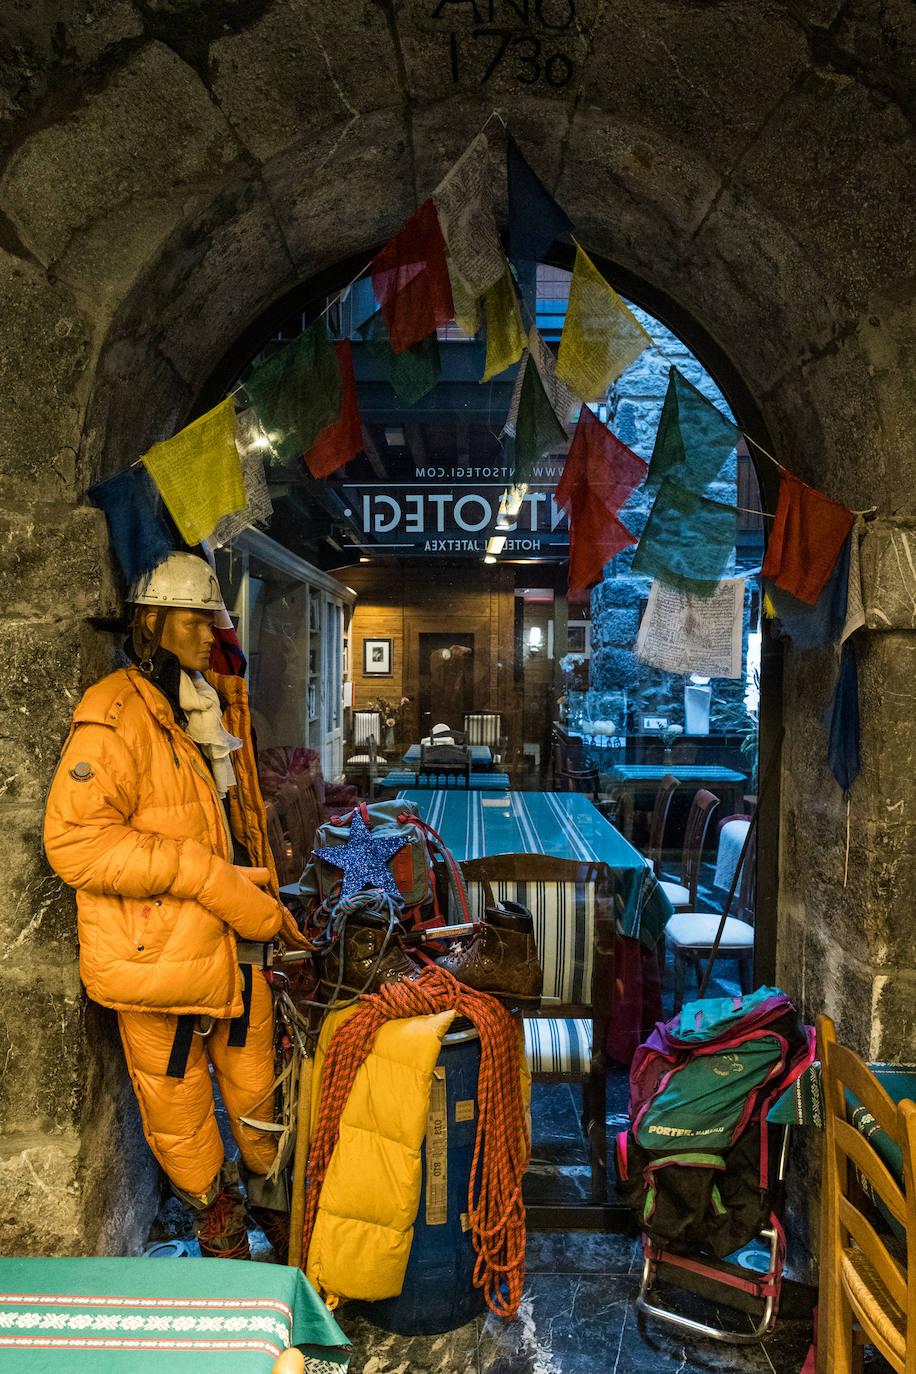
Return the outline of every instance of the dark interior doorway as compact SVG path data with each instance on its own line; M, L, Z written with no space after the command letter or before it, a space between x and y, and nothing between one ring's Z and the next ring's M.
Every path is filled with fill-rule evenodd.
M463 728L464 713L474 711L473 687L474 677L474 635L470 633L419 633L419 704L421 735L425 737L436 724L444 723L459 731Z

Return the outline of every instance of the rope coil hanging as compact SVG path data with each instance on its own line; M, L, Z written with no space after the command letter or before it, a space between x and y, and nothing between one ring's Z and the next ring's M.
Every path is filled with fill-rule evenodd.
M309 1158L309 1184L303 1232L302 1264L306 1263L321 1191L339 1133L339 1122L358 1071L370 1052L378 1029L389 1020L432 1015L452 1009L473 1023L480 1036L481 1056L478 1086L478 1123L468 1189L468 1216L476 1257L473 1285L483 1290L489 1310L506 1319L516 1316L523 1290L525 1271L525 1213L521 1183L531 1152L520 1078L521 1041L518 1026L506 1009L492 998L465 987L444 969L429 967L415 980L384 985L379 993L364 996L363 1006L338 1028L332 1040L324 1067L320 1108Z

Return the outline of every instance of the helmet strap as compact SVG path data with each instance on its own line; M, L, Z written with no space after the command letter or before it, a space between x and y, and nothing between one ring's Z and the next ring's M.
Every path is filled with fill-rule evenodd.
M160 645L168 610L165 606L156 608L156 615L151 629L147 629L144 617L149 608L141 605L136 607L131 629L133 646L140 670L147 676L151 676L154 668L154 657Z

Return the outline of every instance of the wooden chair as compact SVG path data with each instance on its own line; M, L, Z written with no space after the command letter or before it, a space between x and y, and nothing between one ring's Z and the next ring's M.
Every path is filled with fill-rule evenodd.
M345 773L348 779L354 779L357 785L371 800L374 796L376 784L379 778L379 767L378 744L374 736L370 734L360 748L360 752L349 757L345 764Z
M470 786L471 768L471 753L469 747L452 744L420 744L420 758L417 769L417 780L432 775L443 780L441 785L447 788L451 779L455 786L463 785L466 790Z
M679 911L669 919L665 927L665 944L673 959L675 980L674 1012L682 1007L686 966L693 966L699 987L705 963L709 958L721 918L721 912ZM749 993L752 989L755 932L754 927L756 863L755 838L751 839L745 856L735 916L727 916L717 958L738 961L742 993Z
M277 870L280 886L298 881L303 867L297 863L293 844L285 833L278 802L273 800L265 803L268 842Z
M366 773L370 760L370 743L374 742L378 749L382 740L382 722L381 713L376 710L357 709L352 712L352 751L345 760L344 771L348 775L352 772L362 775Z
M580 768L568 767L560 770L556 777L557 790L562 791L585 793L597 802L599 795L599 775L596 768L589 766L584 766Z
M613 984L614 908L609 875L601 864L527 854L507 854L466 861L460 865L468 883L471 910L476 919L482 919L486 905L507 900L517 901L532 912L538 953L544 976L541 1004L538 1013L524 1017L526 1053L533 1078L548 1082L580 1082L583 1086L583 1124L589 1147L592 1202L607 1202L606 1155L606 1038Z
M464 714L464 734L467 745L485 745L491 749L494 763L498 763L507 745L507 740L502 731L502 718L499 712L484 711Z
M828 1374L851 1374L862 1366L853 1323L858 1322L858 1339L873 1345L898 1374L916 1374L916 1185L914 1181L914 1153L916 1149L916 1104L907 1100L896 1105L863 1061L853 1052L837 1042L834 1022L825 1015L816 1019L825 1106L825 1140L819 1304L819 1369ZM866 1135L850 1121L850 1105L871 1117ZM895 1177L887 1162L902 1160L902 1178ZM881 1215L865 1200L872 1197Z
M700 866L708 829L713 814L719 803L717 797L706 789L701 788L695 794L688 814L683 845L679 882L662 880L660 884L676 911L692 911L696 910Z
M651 864L657 877L661 878L665 831L672 798L681 781L672 774L668 773L661 780L657 790L650 822L648 842L645 855Z

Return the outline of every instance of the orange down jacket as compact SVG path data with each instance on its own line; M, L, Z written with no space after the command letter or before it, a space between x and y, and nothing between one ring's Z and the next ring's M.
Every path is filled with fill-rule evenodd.
M229 791L228 808L233 835L245 846L253 864L268 870L269 886L260 888L233 863L217 791L198 748L176 721L166 697L134 667L111 673L88 690L77 708L46 805L44 845L52 867L77 893L81 977L92 999L114 1009L235 1017L244 1012L235 937L264 942L279 933L289 944L304 945L294 923L279 901L276 872L267 843L266 817L257 779L244 682L238 678L206 674L226 704L223 715L226 728L244 741L232 758L238 785Z

